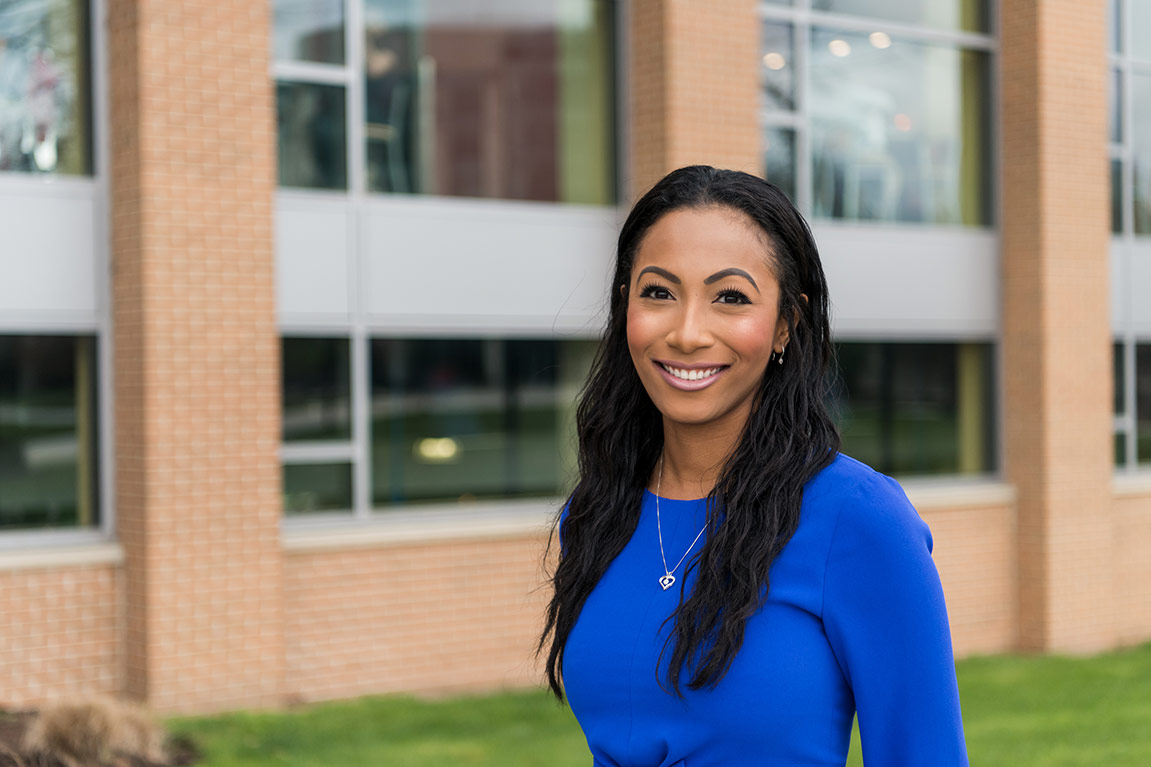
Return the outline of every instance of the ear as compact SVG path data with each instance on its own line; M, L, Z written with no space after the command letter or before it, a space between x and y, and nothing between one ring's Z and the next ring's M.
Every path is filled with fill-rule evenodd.
M781 353L786 347L790 340L790 327L798 326L803 316L798 306L793 308L791 322L790 326L786 323L781 315L777 323L775 344L772 346L777 353ZM800 293L800 297L805 304L809 303L808 295Z

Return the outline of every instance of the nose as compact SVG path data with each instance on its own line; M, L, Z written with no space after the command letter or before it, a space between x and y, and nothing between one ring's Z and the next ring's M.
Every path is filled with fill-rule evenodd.
M700 306L697 302L687 301L682 304L682 308L677 314L676 319L667 336L667 342L669 346L685 354L688 354L710 346L715 342L708 324L706 309Z

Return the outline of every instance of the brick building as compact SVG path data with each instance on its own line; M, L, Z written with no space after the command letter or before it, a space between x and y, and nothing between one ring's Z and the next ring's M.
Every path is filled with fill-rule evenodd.
M572 475L571 409L598 332L615 232L630 201L668 169L699 161L768 175L809 215L828 272L842 375L836 395L848 452L901 479L932 531L959 655L1023 649L1088 652L1151 639L1151 213L1151 5L1133 0L793 0L493 0L481 4L440 0L10 0L0 13L0 704L25 705L76 692L126 693L166 711L204 711L403 690L452 690L536 683L531 650L543 603L540 560L548 522Z

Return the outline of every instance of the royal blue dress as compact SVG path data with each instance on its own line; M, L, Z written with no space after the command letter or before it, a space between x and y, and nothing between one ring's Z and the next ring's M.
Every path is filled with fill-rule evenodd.
M858 711L864 762L869 767L952 767L968 764L944 596L931 556L931 534L895 481L842 454L805 486L798 530L771 566L769 596L763 608L748 621L743 646L717 687L696 691L683 686L683 699L666 691L667 657L657 679L658 660L670 629L664 622L679 602L679 581L665 592L658 582L663 573L656 527L655 495L645 492L637 530L587 600L566 644L563 677L569 702L586 735L595 766L608 767L843 767L848 751L853 715ZM659 500L664 544L669 567L686 551L706 520L705 500ZM682 579L686 562L674 574Z

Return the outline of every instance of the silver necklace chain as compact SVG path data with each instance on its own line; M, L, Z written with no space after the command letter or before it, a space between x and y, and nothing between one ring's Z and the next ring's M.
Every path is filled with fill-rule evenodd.
M657 517L657 532L659 539L659 546L665 574L659 578L659 583L663 590L667 590L675 583L676 579L673 573L683 562L706 530L706 523L675 566L669 569L667 565L662 536L659 502L662 480L663 457L661 454L659 471L657 477L657 489L655 498Z

